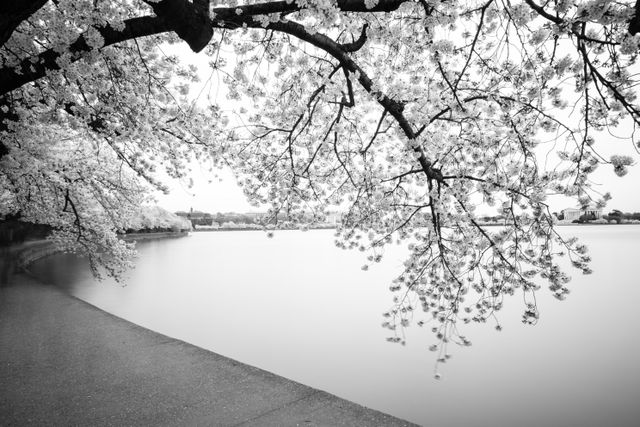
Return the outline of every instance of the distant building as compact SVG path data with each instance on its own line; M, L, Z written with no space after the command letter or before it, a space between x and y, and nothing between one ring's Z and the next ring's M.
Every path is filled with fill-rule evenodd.
M584 209L569 208L562 210L563 219L571 221L576 220L583 216L583 215L588 216L594 219L598 219L602 218L602 209L594 207L589 207Z
M342 213L338 212L328 212L325 221L325 223L333 225L336 225L340 223L342 218Z

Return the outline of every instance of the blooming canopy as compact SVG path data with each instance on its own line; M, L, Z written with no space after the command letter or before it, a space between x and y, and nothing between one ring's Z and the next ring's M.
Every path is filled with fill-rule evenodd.
M19 213L25 218L55 226L54 240L67 248L88 254L117 274L130 258L130 248L115 237L153 188L164 190L163 177L184 178L193 159L232 167L251 202L269 205L272 218L294 223L311 215L320 222L336 206L344 210L336 244L368 252L368 262L380 262L387 244L404 240L410 248L404 271L390 287L397 295L383 325L393 331L390 340L402 342L401 329L412 321L431 322L438 343L432 348L443 352L449 342L470 343L460 332L459 323L486 321L504 306L505 296L521 293L525 299L523 321L534 324L538 317L534 294L544 283L557 298L565 298L569 277L557 264L557 256L567 255L578 270L589 273L587 248L558 234L546 198L557 193L576 199L580 205L604 204L609 197L594 190L588 177L599 164L609 164L622 176L634 159L619 154L608 159L598 154L598 132L625 124L630 145L640 117L635 88L640 25L640 3L608 0L538 2L534 1L346 0L225 1L189 0L31 0L0 5L0 214ZM203 73L164 51L173 43L187 43L191 50L208 57L208 75L225 85L225 100L188 93ZM494 209L503 227L489 229L480 219L482 209Z

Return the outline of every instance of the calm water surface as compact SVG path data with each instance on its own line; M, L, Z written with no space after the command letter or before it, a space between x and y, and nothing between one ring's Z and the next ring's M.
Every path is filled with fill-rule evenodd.
M640 287L640 226L561 227L563 235L576 235L589 245L594 273L588 277L572 271L571 295L563 303L541 291L538 297L541 319L536 327L521 325L521 297L510 298L500 316L503 332L497 332L489 325L469 325L463 333L474 342L470 348L451 347L453 358L439 369L444 378L434 381L434 354L426 349L432 342L431 332L412 326L406 347L386 342L387 332L381 328L381 314L392 305L387 286L400 270L403 251L399 246L388 251L386 260L365 272L360 269L365 260L362 253L335 249L332 231L280 231L270 240L261 232L196 233L187 238L140 243L137 268L131 272L125 286L109 281L96 284L84 262L65 255L39 261L32 270L38 275L67 289L70 293L109 312L143 326L407 420L430 426L640 426Z

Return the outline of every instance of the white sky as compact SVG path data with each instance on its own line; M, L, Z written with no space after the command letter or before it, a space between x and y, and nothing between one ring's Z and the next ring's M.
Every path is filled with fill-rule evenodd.
M220 212L247 212L260 211L262 210L251 206L247 201L241 189L229 169L218 172L218 177L213 177L209 171L195 169L190 176L193 180L193 185L190 189L187 183L174 180L167 182L171 190L170 195L160 195L156 197L160 206L172 212L179 211L188 211L192 209L213 213Z

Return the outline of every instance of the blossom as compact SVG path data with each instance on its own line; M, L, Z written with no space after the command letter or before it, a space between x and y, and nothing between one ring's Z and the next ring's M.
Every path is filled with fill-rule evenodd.
M630 26L633 4L608 0L510 3L353 1L217 2L201 28L174 15L155 18L159 2L99 2L77 1L46 2L12 32L0 50L3 96L0 105L0 215L19 212L57 228L53 238L65 249L84 252L117 276L131 263L132 249L115 238L156 191L167 191L166 177L187 182L194 161L210 167L231 166L251 204L271 207L264 229L270 238L276 225L306 228L307 218L322 219L331 208L343 210L335 237L336 247L361 251L368 264L379 262L389 244L402 244L408 252L398 277L390 283L391 305L383 326L395 334L388 341L404 344L403 328L429 324L437 343L429 348L447 355L447 345L472 343L460 333L467 322L488 323L516 293L525 301L524 323L536 323L538 307L527 305L545 285L559 300L569 295L569 277L555 262L556 254L564 252L578 271L588 274L590 257L575 240L559 238L546 202L549 194L606 204L589 178L599 164L609 163L621 177L635 161L631 156L613 155L607 163L598 153L603 142L596 132L629 121L640 125L636 91L638 76L633 73L639 37ZM193 45L192 31L210 39L198 54L208 66L201 70L174 50ZM487 227L482 214L487 209L502 229ZM633 132L624 135L633 145Z

